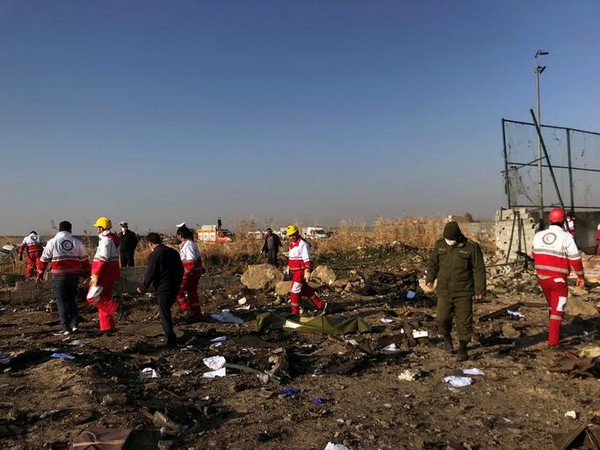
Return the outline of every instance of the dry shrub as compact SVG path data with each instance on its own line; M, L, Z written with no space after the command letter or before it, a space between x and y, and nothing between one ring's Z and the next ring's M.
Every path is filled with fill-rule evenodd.
M421 249L431 247L439 237L445 220L437 218L418 218L406 217L401 219L387 220L380 218L376 220L373 226L368 226L360 220L348 221L342 221L333 236L329 239L316 243L315 249L322 253L343 252L368 247L378 247L393 244L398 244L409 247L413 247Z

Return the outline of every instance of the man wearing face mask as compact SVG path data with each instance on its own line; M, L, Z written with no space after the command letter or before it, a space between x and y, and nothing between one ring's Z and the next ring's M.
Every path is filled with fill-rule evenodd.
M426 278L426 286L432 289L437 278L437 324L444 337L444 349L450 353L454 351L451 334L453 319L456 324L456 329L459 340L459 348L457 354L457 361L464 361L468 359L467 346L473 335L473 300L482 300L485 295L486 287L486 279L485 266L481 249L477 243L466 238L462 233L457 222L451 221L446 224L443 231L443 238L437 241L431 253Z

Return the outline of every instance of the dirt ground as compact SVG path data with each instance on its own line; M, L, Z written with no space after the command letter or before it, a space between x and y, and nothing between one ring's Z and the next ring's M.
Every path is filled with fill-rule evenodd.
M476 337L470 347L471 358L464 363L444 352L435 328L435 295L425 295L415 287L416 296L407 300L405 290L370 295L360 288L360 276L352 292L336 292L325 287L320 290L329 303L328 316L361 317L371 327L368 333L331 336L279 330L256 331L256 315L267 310L284 315L290 308L271 293L249 292L231 279L206 291L204 309L210 314L226 309L245 321L242 325L213 321L176 325L180 346L163 349L155 302L149 297L127 299L132 313L118 325L118 332L110 336L97 336L97 314L80 300L81 330L67 337L52 335L59 327L57 313L46 291L27 300L8 300L6 293L0 302L0 351L4 370L0 374L0 446L4 449L66 449L80 429L134 429L128 449L324 449L329 441L353 449L484 449L550 448L553 444L553 434L564 434L600 414L600 388L597 365L579 374L552 371L563 356L598 342L600 319L568 316L563 326L563 348L555 352L545 345L547 310L530 272L512 272L490 280L492 288L486 301L475 305ZM202 361L209 356L224 356L228 364L225 378L203 378L210 369ZM484 373L471 377L473 384L455 389L442 379L474 367ZM519 302L513 309L524 317L503 313L484 321L485 315ZM580 297L596 307L597 287L591 284L588 295ZM160 378L142 379L142 369L154 369ZM411 330L428 331L428 337L410 340ZM386 267L397 273L419 267L397 267L395 261ZM398 378L413 368L413 381ZM382 351L389 344L396 344L396 352ZM75 359L51 357L54 353L70 355ZM270 382L255 373L271 373ZM238 302L243 296L248 302L242 307ZM220 344L211 340L227 336ZM576 418L564 416L574 410Z

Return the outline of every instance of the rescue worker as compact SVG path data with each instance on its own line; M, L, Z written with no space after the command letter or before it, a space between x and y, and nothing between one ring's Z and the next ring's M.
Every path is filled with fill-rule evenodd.
M278 252L282 245L279 236L273 233L272 228L267 228L263 247L260 253L267 254L269 264L275 267L278 267Z
M184 271L183 277L177 297L177 301L180 308L184 313L183 317L185 321L190 323L202 320L203 314L198 295L198 286L202 271L202 263L200 253L194 241L193 231L184 225L178 228L176 236L179 242L179 254L183 265Z
M72 227L71 223L63 220L59 225L58 232L46 245L40 258L40 262L37 281L42 281L47 266L50 262L52 275L51 286L53 296L56 302L62 329L57 335L67 335L77 330L79 318L76 300L79 276L88 276L90 272L90 265L86 249L83 243L71 235Z
M577 279L577 286L583 288L585 284L584 270L581 256L572 235L563 229L563 223L565 219L565 211L561 208L553 208L549 213L550 226L545 230L540 231L535 234L532 247L532 255L539 285L549 305L549 315L548 346L557 347L560 343L560 330L566 307L568 294L568 287L567 278L571 269L575 272Z
M482 250L477 243L468 239L463 235L457 222L453 221L446 223L443 232L443 238L437 241L431 253L426 278L426 286L432 289L437 278L437 324L444 338L444 349L450 353L454 352L451 333L454 320L459 342L459 348L457 354L457 361L464 361L468 359L467 347L473 335L473 300L478 301L484 299L486 288L486 276Z
M576 228L575 219L570 213L566 213L564 222L563 227L563 229L571 234L574 239L575 239L576 233Z
M290 240L289 246L288 263L288 271L291 272L292 282L290 293L291 314L296 316L300 314L300 304L302 296L310 298L321 315L325 314L328 304L326 301L321 300L308 284L312 268L310 244L300 236L298 228L291 223L287 228L286 233Z
M118 234L120 243L119 250L120 257L121 267L135 267L134 256L135 250L138 244L138 239L137 234L129 230L128 223L124 221L120 221L121 232Z
M39 259L43 251L46 244L42 237L38 235L36 231L31 231L29 235L24 238L19 248L18 252L20 261L23 261L23 253L27 252L26 269L26 279L33 279L35 271L37 279L38 266L40 265Z
M114 284L120 279L119 256L119 238L115 233L110 231L112 227L112 223L110 219L106 217L99 217L93 225L98 230L99 238L98 246L92 262L92 268L87 297L87 302L98 309L99 325L101 333L109 333L115 330L115 313L119 320L123 318L126 312L126 308L123 303L119 303L113 299L113 292Z
M165 335L165 346L176 346L176 335L174 331L171 310L174 303L182 282L184 269L178 252L174 249L166 246L162 243L162 239L158 233L150 232L146 237L151 254L148 257L147 267L143 282L141 286L137 288L137 293L142 294L151 286L155 288L157 296L161 324Z

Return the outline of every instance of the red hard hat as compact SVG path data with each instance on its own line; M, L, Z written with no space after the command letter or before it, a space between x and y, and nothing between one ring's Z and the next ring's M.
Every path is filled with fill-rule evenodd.
M564 209L560 208L554 208L550 210L549 215L549 222L552 223L564 223L565 213Z

